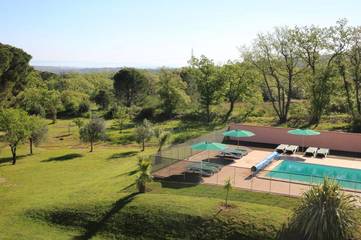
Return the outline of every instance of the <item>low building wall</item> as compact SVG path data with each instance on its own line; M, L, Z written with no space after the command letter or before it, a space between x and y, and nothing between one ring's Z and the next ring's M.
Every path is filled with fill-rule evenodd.
M229 130L238 129L253 131L256 135L251 137L240 139L241 141L259 144L277 145L282 143L287 144L293 144L305 147L308 146L321 147L328 148L334 152L340 152L361 154L361 134L354 133L350 133L334 131L319 131L322 133L320 135L310 136L300 136L289 134L288 135L288 131L292 128L267 127L263 126L253 126L251 125L237 124L234 123L229 125ZM236 141L236 139L229 138L231 140Z

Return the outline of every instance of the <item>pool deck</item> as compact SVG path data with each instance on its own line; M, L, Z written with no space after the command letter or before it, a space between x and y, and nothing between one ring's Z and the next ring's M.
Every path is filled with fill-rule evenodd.
M265 158L273 152L272 149L268 149L252 148L247 155L239 159L227 162L223 168L217 173L209 177L203 177L203 183L207 184L224 185L225 180L230 179L234 187L246 189L253 191L257 191L273 193L292 196L300 196L302 193L311 188L310 184L278 179L270 179L266 174L279 164L285 159L301 161L307 163L350 168L361 169L361 158L355 158L332 156L325 158L305 157L300 153L289 155L282 155L280 160L275 160L262 171L253 176L250 168ZM198 162L203 160L207 160L212 162L216 162L220 160L217 156L220 152L208 151L202 151L183 161L178 162L168 167L157 172L157 174L164 176L177 175L181 175L185 170L190 161L194 162ZM346 191L361 196L361 191Z
M271 165L267 166L266 170L271 170L275 167L285 159L302 161L306 163L315 164L325 165L339 167L345 167L350 168L361 169L361 158L357 158L345 157L329 155L325 158L308 157L304 157L302 153L297 153L290 155L282 155L281 160L277 161L273 161ZM251 152L241 159L237 160L229 166L232 166L246 168L250 168L266 157L272 153L272 151L268 149L256 149L251 151Z

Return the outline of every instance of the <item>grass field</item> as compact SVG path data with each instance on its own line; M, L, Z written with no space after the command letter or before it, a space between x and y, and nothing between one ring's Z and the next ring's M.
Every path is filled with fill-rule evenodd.
M128 129L120 134L118 130L109 129L110 142L97 144L93 153L89 153L89 146L79 143L76 126L69 129L70 121L60 120L54 125L49 125L48 141L35 149L34 155L28 155L27 145L23 145L19 150L19 159L14 167L9 163L10 151L5 145L0 153L0 239L155 239L185 239L189 238L208 239L274 239L276 233L298 203L299 199L266 194L243 191L236 189L231 191L230 198L233 207L225 210L221 207L225 193L221 187L202 185L193 186L177 184L162 184L156 181L149 186L151 190L145 194L135 194L134 180L137 156L143 154L152 154L157 146L147 147L144 153L139 152L140 147L132 140L132 129ZM183 129L183 135L187 131L198 134L209 131L209 129L196 126ZM163 127L178 127L179 121L165 122ZM177 137L177 131L173 137Z

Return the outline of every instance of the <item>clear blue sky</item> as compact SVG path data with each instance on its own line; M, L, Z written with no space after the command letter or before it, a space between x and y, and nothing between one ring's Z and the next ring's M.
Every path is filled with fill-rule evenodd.
M153 67L162 66L180 66L185 65L190 56L193 47L195 55L204 54L219 63L238 58L239 53L237 47L251 42L258 32L270 31L274 26L315 24L321 26L334 24L339 18L348 18L350 25L361 25L361 2L348 0L300 0L296 1L276 0L217 0L96 0L0 0L0 42L10 44L22 48L33 56L32 65L54 65L88 67L121 66Z

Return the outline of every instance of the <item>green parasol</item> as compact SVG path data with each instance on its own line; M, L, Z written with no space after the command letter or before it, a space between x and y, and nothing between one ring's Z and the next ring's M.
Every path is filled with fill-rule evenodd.
M223 135L229 137L237 138L237 147L239 144L239 139L245 137L251 137L255 135L253 132L245 130L240 130L236 129L238 130L232 130L224 132Z
M319 132L314 130L308 129L292 129L294 130L289 130L288 132L289 134L303 136L303 138L302 149L304 146L304 137L307 136L311 136L318 135L321 133Z
M191 146L193 150L204 151L208 150L211 151L221 151L226 149L227 147L227 145L219 143L205 142L201 142L196 144L195 144Z
M227 147L227 145L219 143L207 142L202 142L195 144L190 147L194 150L203 151L221 151L226 149ZM201 161L201 169L203 172L203 161ZM209 161L209 154L208 152L207 161Z

